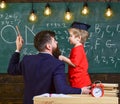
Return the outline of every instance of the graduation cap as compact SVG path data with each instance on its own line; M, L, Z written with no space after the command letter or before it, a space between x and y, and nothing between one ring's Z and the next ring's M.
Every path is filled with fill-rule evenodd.
M73 22L70 27L73 28L75 28L85 30L87 31L90 27L90 25L88 24L86 24L78 22Z

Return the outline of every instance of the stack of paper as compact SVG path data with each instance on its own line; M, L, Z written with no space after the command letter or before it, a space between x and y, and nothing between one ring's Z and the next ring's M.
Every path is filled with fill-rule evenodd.
M119 92L118 88L118 84L104 83L103 82L104 88L104 96L112 96L117 97Z

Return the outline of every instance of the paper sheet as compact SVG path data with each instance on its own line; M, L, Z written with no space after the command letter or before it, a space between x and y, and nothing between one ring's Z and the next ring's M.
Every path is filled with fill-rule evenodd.
M34 97L71 97L73 96L62 94L56 94L52 93L54 94L45 93L37 96Z

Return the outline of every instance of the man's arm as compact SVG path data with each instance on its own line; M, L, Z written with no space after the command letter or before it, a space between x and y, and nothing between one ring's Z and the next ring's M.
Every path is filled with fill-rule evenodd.
M16 39L16 51L15 52L12 56L9 63L8 68L8 73L11 74L15 75L16 74L22 74L22 73L19 60L20 60L20 53L19 53L22 48L23 44L23 40L21 35L18 35Z
M74 88L68 85L66 78L66 75L64 71L65 67L64 64L61 64L56 68L56 72L54 74L54 82L56 93L71 94L79 94L84 93L89 94L90 92L90 91L89 87L78 88Z
M22 48L24 42L22 36L20 35L18 35L16 39L16 51L20 52Z

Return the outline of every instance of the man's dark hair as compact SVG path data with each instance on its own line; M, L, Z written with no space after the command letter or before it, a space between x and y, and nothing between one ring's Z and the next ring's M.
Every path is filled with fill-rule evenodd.
M46 43L52 42L51 41L51 37L55 37L55 32L47 30L43 31L40 31L39 34L38 32L34 38L34 44L35 48L39 51L44 51Z

